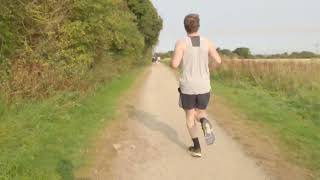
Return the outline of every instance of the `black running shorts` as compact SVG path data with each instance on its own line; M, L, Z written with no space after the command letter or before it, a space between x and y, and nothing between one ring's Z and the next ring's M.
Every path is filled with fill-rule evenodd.
M210 99L210 92L203 94L194 94L190 95L188 94L184 94L180 92L180 97L182 108L185 110L190 110L196 108L201 110L205 110L206 109Z

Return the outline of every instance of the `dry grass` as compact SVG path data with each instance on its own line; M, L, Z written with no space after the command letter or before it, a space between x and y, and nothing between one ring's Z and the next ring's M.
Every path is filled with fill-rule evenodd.
M320 179L320 134L320 72L320 62L315 60L313 61L281 61L273 60L269 61L257 60L225 60L223 65L213 71L214 89L217 94L222 96L237 107L254 123L264 125L279 138L281 150L288 160L294 162L299 166L309 169L313 172L310 176L316 179Z
M127 71L131 68L139 67L137 65L129 64L124 65L121 61L114 60L110 57L108 60L101 62L97 65L89 69L85 67L84 68L78 67L70 69L54 64L45 63L41 61L37 62L37 61L28 62L23 60L17 60L9 66L9 73L7 73L7 77L2 80L0 78L0 87L1 97L9 103L12 102L23 102L23 100L36 100L48 98L64 91L72 91L81 93L85 93L98 87L102 84L108 83L113 79ZM128 58L130 57L123 57L123 59Z
M282 58L280 59L245 59L245 60L256 61L260 62L264 61L275 62L315 62L319 60L319 59L312 58L314 59L307 58L301 59L297 58L295 59L291 58L291 59ZM236 60L242 60L244 59L233 59Z
M70 90L87 90L89 87L89 83L85 80L83 75L78 74L75 73L67 75L63 69L57 66L53 66L47 63L39 62L27 62L22 60L18 60L10 66L10 72L7 80L3 82L3 87L0 88L1 91L5 93L2 94L7 97L7 99L11 101L15 99L30 99L39 98L41 99L53 94L53 92L57 91Z
M221 68L217 69L215 73L219 78L223 79L234 80L238 81L241 80L245 80L249 81L255 85L259 85L265 88L270 90L281 91L287 93L295 93L301 89L301 88L311 90L320 90L320 62L309 60L296 60L292 61L286 60L278 60L280 61L272 60L253 60L225 60Z

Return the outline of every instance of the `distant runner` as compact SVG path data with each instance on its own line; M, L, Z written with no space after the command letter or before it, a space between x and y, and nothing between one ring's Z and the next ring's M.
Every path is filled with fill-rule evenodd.
M212 43L205 38L199 35L198 31L200 26L200 19L198 14L188 14L184 20L184 26L188 36L180 40L176 43L174 55L171 61L171 65L175 70L181 63L182 73L180 79L180 85L179 89L181 105L186 114L186 122L188 131L194 144L187 149L193 157L202 157L199 140L196 134L196 127L195 120L200 121L205 138L207 144L212 144L214 141L214 137L211 124L207 118L206 110L210 97L211 86L210 85L209 58L216 60L213 63L221 64L221 59L213 43Z

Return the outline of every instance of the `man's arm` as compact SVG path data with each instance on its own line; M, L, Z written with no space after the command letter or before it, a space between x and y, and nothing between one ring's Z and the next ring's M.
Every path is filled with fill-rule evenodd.
M174 54L171 60L171 67L175 69L178 68L179 64L180 65L183 55L184 48L184 44L180 41L178 41L175 46L175 49Z
M209 57L214 60L217 64L221 64L222 61L220 56L217 51L215 45L213 43L209 42Z

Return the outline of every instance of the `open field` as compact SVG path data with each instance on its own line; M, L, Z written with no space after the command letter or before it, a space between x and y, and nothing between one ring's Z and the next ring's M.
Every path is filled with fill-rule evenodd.
M315 179L320 177L320 113L320 64L316 61L293 61L282 61L270 60L266 61L256 60L225 60L223 64L220 68L213 70L212 76L214 92L226 98L229 102L237 107L255 123L265 125L270 132L274 133L279 140L279 144L284 156L292 162L300 166L305 167L311 170Z
M242 80L248 81L254 85L257 85L269 90L281 91L283 93L289 95L295 95L291 93L299 93L299 91L308 91L313 92L319 88L320 82L320 63L316 61L310 61L309 63L293 61L262 61L240 60L224 60L223 65L213 72L216 78L223 80L228 80L233 82L237 81Z

